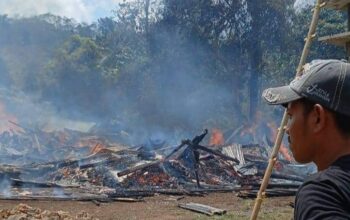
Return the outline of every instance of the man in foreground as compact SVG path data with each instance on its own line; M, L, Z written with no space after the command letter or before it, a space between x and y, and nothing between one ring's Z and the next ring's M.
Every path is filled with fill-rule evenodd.
M350 219L350 64L342 61L334 60L316 60L304 66L302 75L293 80L289 85L275 88L269 88L263 92L264 99L270 104L276 105L280 104L286 107L289 118L289 122L286 129L291 150L296 161L302 163L314 162L317 166L318 172L306 180L299 189L296 196L294 216L295 220L306 219Z

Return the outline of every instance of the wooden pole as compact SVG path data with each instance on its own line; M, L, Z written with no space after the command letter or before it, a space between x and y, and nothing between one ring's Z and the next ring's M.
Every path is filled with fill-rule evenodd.
M288 120L287 111L285 111L283 115L280 127L279 126L277 137L270 157L268 166L267 167L259 190L257 194L252 214L250 220L256 220L264 197L265 197L265 191L269 182L272 171L275 164L277 160L277 155L279 151L280 147ZM306 61L307 56L309 52L312 40L316 37L315 32L319 17L320 8L326 4L321 4L321 0L317 0L315 7L313 11L313 15L308 34L305 40L305 44L296 73L297 76L301 72L302 68Z
M347 7L347 14L348 18L347 25L347 30L350 31L350 4L349 4L345 7ZM345 47L346 51L347 60L350 61L350 42L346 42L346 43Z

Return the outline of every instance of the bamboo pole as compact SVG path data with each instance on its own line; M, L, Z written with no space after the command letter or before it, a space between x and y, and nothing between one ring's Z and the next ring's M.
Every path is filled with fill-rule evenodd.
M287 123L288 122L287 111L285 110L282 118L280 128L279 126L277 137L269 161L269 163L266 169L259 191L258 191L253 210L250 220L256 220L264 197L265 197L265 191L269 182L272 171L275 164L277 160L277 157L284 134ZM323 0L317 0L315 7L313 11L313 15L311 23L309 29L307 37L305 40L305 43L300 60L296 73L297 76L301 72L302 68L305 63L307 56L309 52L312 40L316 37L315 31L319 18L320 8L326 4L321 2Z

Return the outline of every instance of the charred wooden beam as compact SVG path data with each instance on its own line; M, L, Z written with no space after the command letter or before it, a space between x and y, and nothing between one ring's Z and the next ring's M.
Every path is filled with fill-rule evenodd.
M167 156L164 159L152 162L145 164L139 165L125 170L118 173L117 176L119 177L124 176L130 174L139 170L142 170L155 165L158 165L166 161L179 150L184 146L185 146L185 142L183 140L182 143L178 146Z
M157 165L163 162L163 160L159 160L157 161L156 161L140 165L127 169L118 173L117 176L119 177L133 173L139 170L143 170L144 169L152 166Z
M11 184L12 186L16 186L21 187L19 186L34 187L49 188L53 187L62 188L79 188L79 186L77 185L66 185L58 184L50 182L38 182L25 180L15 179L13 179L13 178L9 180L11 180Z
M193 192L191 193L198 192L202 193L219 192L233 192L239 190L237 189L241 189L241 187L237 185L213 185L202 183L202 188L196 188L196 184L192 183L188 183L183 187L189 192Z
M281 188L286 189L284 188L291 189L298 189L300 187L301 183L298 184L294 183L269 183L268 188L268 189L272 189L276 188L281 189ZM262 183L251 183L253 184L249 184L245 185L248 187L250 186L255 189L259 189L261 184ZM244 187L246 186L241 186Z
M186 145L185 141L182 141L180 145L179 145L168 155L163 159L166 160L167 160L171 157L182 148L182 147Z
M31 171L31 172L47 170L52 170L65 167L74 166L82 168L82 169L92 167L99 165L109 164L112 163L116 162L122 158L116 157L114 157L109 154L101 154L99 155L95 155L77 159L67 160L52 161L52 162L37 164L33 166L34 165L26 165L24 166L26 171ZM97 159L101 160L100 161L90 162L95 160Z
M152 189L152 192L161 194L170 195L188 195L191 193L184 189Z
M101 204L101 203L112 202L121 202L130 203L141 202L146 201L142 198L129 198L123 197L125 198L111 198L107 199L91 200L91 202L98 206L102 205Z
M271 178L280 179L289 180L294 181L303 182L305 178L298 176L289 174L285 174L277 172L273 172L271 175ZM263 176L264 174L265 173L261 170L258 170L258 171L257 175L259 176Z
M192 190L190 189L176 189L156 188L148 188L144 189L133 189L117 191L117 192L109 194L109 197L113 198L118 197L129 197L127 198L153 196L154 194L175 195L179 195L198 196L202 196L207 193L203 190L199 190L196 188Z
M271 197L288 196L295 196L297 192L297 189L267 189L265 192L265 196L267 197ZM241 191L236 195L243 198L255 198L258 191L258 189L254 190L247 190Z
M90 162L85 164L81 164L80 163L79 168L84 169L92 167L99 166L103 165L108 166L112 164L116 164L115 163L120 161L122 159L120 158L115 158L111 157L111 158L106 159L96 162Z
M260 156L246 153L245 152L244 157L247 161L254 162L265 162L267 164L267 162L268 158L261 156ZM282 162L284 164L290 164L291 162L287 160L281 159L279 159L279 162Z
M147 197L154 196L155 192L154 192L150 190L129 189L130 190L119 190L113 193L108 193L108 197L111 198L134 198Z

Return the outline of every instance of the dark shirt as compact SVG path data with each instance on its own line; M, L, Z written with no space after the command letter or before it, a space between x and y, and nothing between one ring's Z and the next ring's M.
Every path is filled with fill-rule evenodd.
M294 220L309 220L330 219L334 220L339 219L350 219L350 155L347 155L340 158L333 163L330 167L311 176L301 185L296 196L295 203Z

